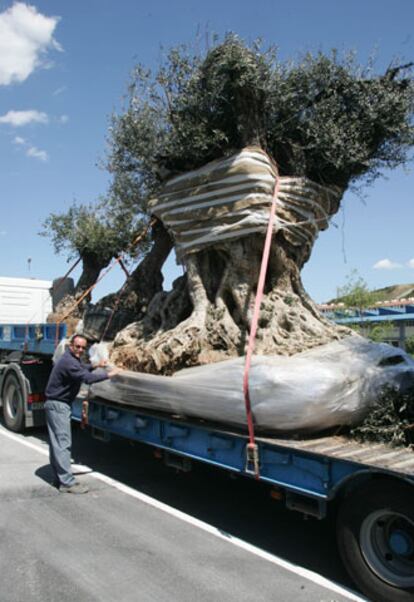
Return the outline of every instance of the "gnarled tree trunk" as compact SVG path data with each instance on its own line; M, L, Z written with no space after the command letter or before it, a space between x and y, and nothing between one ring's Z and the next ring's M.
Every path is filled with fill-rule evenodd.
M143 318L124 329L115 340L112 359L132 369L167 374L184 367L217 361L244 354L251 326L252 315L273 188L277 176L271 160L258 148L247 148L233 157L211 164L190 174L173 179L154 203L154 211L174 232L178 254L185 269L185 276L177 280L170 294L159 291L153 297ZM319 230L328 227L328 218L338 210L342 190L322 187L303 178L280 178L276 225L273 238L255 349L255 353L290 355L339 338L351 332L324 319L302 286L300 271L310 255L314 240Z
M87 292L97 281L102 270L107 267L112 257L100 257L94 253L86 252L81 253L82 263L82 271L74 290L72 294L64 296L59 302L52 313L48 317L48 322L55 323L59 323L63 320L66 323L68 334L72 334L88 305L90 303L92 291Z
M157 221L152 228L151 234L153 243L150 250L129 277L119 296L119 307L133 312L136 319L140 319L145 315L150 301L156 294L163 290L163 281L162 268L173 247L173 242L168 232L160 221ZM105 297L101 302L105 304Z
M105 333L111 337L111 330L122 328L133 321L140 320L146 315L150 301L154 296L163 291L163 282L162 267L173 247L171 236L160 221L156 221L151 230L152 244L151 248L117 293L105 296L94 306L93 311L99 311L103 309L110 309L114 311L107 326L111 326ZM111 320L115 315L115 321Z

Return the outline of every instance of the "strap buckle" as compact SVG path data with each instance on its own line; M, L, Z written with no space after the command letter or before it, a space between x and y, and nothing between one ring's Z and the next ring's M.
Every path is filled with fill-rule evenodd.
M88 400L84 400L82 403L81 420L80 426L83 430L89 423L89 404Z
M258 445L254 443L248 443L246 446L246 459L245 472L249 474L255 475L256 478L259 478L260 474L259 469L260 462Z

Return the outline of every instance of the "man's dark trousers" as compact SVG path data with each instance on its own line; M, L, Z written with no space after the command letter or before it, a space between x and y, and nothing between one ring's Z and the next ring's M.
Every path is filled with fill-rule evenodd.
M45 402L46 421L49 435L50 445L50 462L54 475L55 480L61 485L70 486L74 484L75 480L71 468L71 446L72 442L71 431L71 408L70 404L56 400L50 399Z

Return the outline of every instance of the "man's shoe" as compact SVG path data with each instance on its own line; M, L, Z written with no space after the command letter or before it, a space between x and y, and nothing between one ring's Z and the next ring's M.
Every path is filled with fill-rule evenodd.
M69 485L61 485L59 489L60 492L64 493L83 494L88 492L89 488L85 485L79 482L75 482L74 484L67 486Z

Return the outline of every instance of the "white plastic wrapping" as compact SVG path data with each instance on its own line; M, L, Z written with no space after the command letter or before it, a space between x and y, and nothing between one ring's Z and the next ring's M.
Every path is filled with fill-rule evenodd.
M55 364L62 356L70 344L71 337L61 339L55 349L54 353L52 357L53 364ZM83 336L83 321L79 320L76 326L74 334L78 334Z
M57 363L57 362L62 356L68 347L70 343L69 339L68 338L64 338L59 341L59 342L55 349L54 353L52 357L53 364Z
M102 342L93 344L88 351L89 360L93 367L97 367L102 362L109 363L109 358L108 343ZM54 364L60 359L70 344L70 339L66 338L60 340L55 350L53 355L52 360Z
M265 233L268 225L270 209L277 175L275 165L270 157L259 147L247 147L232 156L210 162L200 168L170 179L157 196L149 201L151 212L160 218L174 236L176 253L178 258L209 246L258 232ZM286 238L295 246L311 243L318 234L319 230L327 228L331 215L337 211L343 191L337 187L320 185L304 177L279 176L279 186L274 231L283 230Z
M359 423L376 401L382 389L387 385L401 388L414 383L414 360L401 350L385 344L377 344L358 336L352 336L340 341L331 343L291 357L279 356L253 356L249 382L251 404L257 431L265 432L315 432L338 425L353 425ZM126 371L109 381L94 384L91 389L92 396L100 397L110 401L155 411L161 411L242 427L246 426L245 404L242 388L244 357L231 360L182 370L171 377L130 372Z
M91 346L88 353L89 355L90 362L93 367L97 367L103 363L108 364L109 362L109 355L108 344L104 342L99 342L101 343L96 343Z

